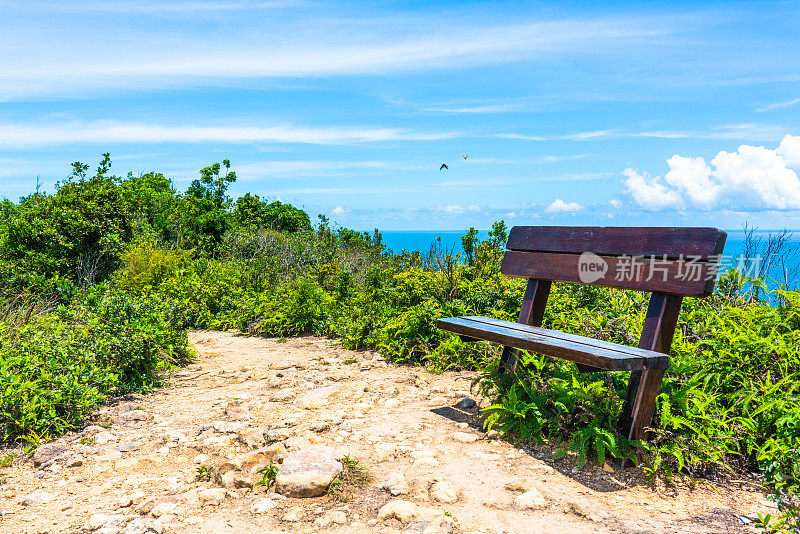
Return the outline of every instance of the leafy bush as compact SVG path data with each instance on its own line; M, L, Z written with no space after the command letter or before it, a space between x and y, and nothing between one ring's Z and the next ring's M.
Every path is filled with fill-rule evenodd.
M123 294L106 294L96 306L81 304L36 317L21 327L0 322L0 424L4 429L4 438L25 437L33 441L59 434L75 425L109 395L145 391L161 383L164 372L172 365L185 363L190 357L186 332L172 327L165 319L165 306L157 299L133 297Z

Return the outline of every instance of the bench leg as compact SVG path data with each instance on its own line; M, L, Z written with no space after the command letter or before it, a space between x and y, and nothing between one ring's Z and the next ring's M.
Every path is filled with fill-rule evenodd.
M640 371L632 371L625 400L619 420L619 429L630 439L646 440L645 428L651 425L655 407L655 399L659 392L664 370L647 369ZM649 350L669 354L675 329L679 314L682 298L678 296L655 292L651 296L644 322L639 347Z
M655 401L660 389L665 370L657 369L647 369L645 370L632 372L628 390L628 393L620 420L620 424L628 439L639 440L646 440L646 428L651 425L655 409Z
M548 299L551 287L551 282L546 280L529 279L527 283L518 318L518 323L534 326L541 326L543 319L545 307ZM512 347L504 347L501 358L498 373L501 376L507 372L513 374L516 372L518 357L518 350Z
M507 373L515 374L517 366L518 358L517 348L504 346L500 360L500 364L498 370L498 374L501 376Z

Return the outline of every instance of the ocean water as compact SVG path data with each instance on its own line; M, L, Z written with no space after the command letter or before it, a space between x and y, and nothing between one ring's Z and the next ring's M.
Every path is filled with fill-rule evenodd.
M404 250L409 251L417 250L423 253L428 252L433 244L439 245L446 251L453 251L457 253L463 253L461 238L467 231L452 230L454 231L386 231L382 232L384 244L395 253L399 253ZM741 230L725 230L728 234L723 252L722 267L736 267L745 251L745 233ZM800 247L800 231L793 231L789 244L796 247ZM769 276L774 279L783 280L782 269L774 268L770 271ZM754 234L765 242L770 232L769 230L759 230ZM800 269L800 252L791 259L791 266ZM482 240L488 238L488 230L481 230L478 237ZM745 263L746 267L753 263Z

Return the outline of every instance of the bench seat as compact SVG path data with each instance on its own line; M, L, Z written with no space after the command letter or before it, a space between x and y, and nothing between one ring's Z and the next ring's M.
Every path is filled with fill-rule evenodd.
M647 369L668 369L670 362L669 356L663 353L622 345L578 335L481 316L464 316L437 320L438 328L469 338L484 340L515 348L556 357L574 362L580 366L590 367L594 370L627 371L639 371Z

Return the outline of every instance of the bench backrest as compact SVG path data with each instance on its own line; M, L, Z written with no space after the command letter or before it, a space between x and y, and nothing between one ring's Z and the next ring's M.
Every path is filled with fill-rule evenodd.
M501 269L504 274L538 280L584 283L684 296L705 296L711 294L727 234L715 228L641 227L589 227L517 226L511 229Z

